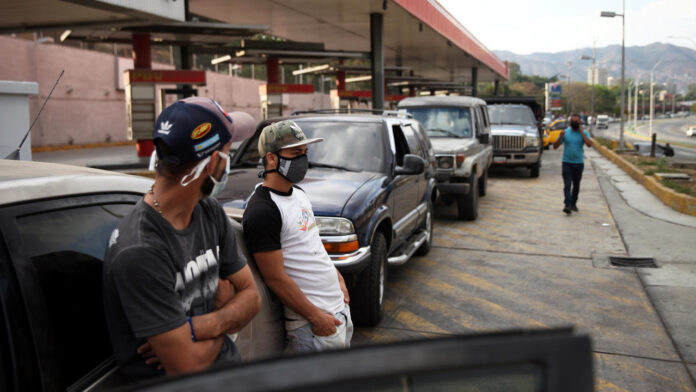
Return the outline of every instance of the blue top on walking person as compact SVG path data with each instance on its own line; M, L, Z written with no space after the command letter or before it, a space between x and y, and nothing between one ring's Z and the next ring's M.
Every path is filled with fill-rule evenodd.
M567 127L561 141L561 143L565 144L563 154L562 161L569 163L580 164L584 163L584 158L583 154L584 146L584 141L581 132L584 132L588 139L592 138L587 130L577 131L573 130L571 127Z

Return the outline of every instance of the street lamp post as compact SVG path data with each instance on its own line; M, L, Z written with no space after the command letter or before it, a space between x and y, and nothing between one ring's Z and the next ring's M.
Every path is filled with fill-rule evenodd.
M653 88L654 80L654 72L657 67L662 61L662 60L656 63L652 68L650 74L650 101L649 124L649 128L651 139L653 135L653 128L654 106Z
M596 49L593 44L593 56L591 57L583 55L581 58L583 60L592 60L592 70L591 83L592 87L591 94L591 110L590 116L592 120L589 123L590 133L593 130L592 123L595 119L594 106L595 80L595 78L598 74L596 66Z
M610 17L612 18L618 16L622 16L622 53L621 60L622 58L621 75L621 87L620 110L620 139L619 143L620 149L624 149L624 116L625 94L624 90L625 88L625 22L625 0L622 0L622 13L618 14L615 12L606 11L602 11L600 15L602 17Z

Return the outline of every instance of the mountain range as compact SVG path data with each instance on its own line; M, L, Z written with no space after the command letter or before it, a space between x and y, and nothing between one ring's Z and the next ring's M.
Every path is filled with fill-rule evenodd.
M654 43L644 46L625 47L625 70L626 78L637 79L642 82L649 81L651 69L657 64L654 74L655 81L659 83L676 83L678 90L686 90L686 86L696 82L696 51L689 48L663 43ZM555 53L534 53L527 55L521 55L508 51L493 51L502 60L518 63L523 74L550 77L557 75L564 75L559 79L566 81L569 69L568 62L571 62L571 80L587 82L587 72L593 60L581 60L581 56L592 56L593 48L583 48ZM601 48L596 48L596 63L598 67L607 69L609 76L620 79L621 73L621 45L612 45Z

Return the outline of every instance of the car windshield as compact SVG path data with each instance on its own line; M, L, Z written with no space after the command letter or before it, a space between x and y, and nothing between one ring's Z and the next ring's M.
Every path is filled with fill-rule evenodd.
M308 145L308 155L310 166L342 169L354 171L364 171L381 172L384 165L383 154L382 123L367 123L336 121L296 121L308 138L323 138L324 142Z
M491 124L504 125L504 124L519 125L527 125L534 126L535 122L533 114L529 108L525 107L503 106L492 105L488 106L488 110Z
M426 129L429 136L434 137L455 137L466 138L471 137L472 132L471 117L471 113L470 108L439 107L424 107L422 108L407 108L406 110L414 116Z
M295 120L308 138L324 138L323 142L308 145L308 156L311 167L319 167L340 169L352 171L362 171L383 172L385 163L383 157L383 142L381 129L382 123L367 123L336 121L307 121ZM238 151L241 156L238 161L241 166L253 167L259 165L260 159L257 148L258 138L258 133L254 138L248 141L244 151Z

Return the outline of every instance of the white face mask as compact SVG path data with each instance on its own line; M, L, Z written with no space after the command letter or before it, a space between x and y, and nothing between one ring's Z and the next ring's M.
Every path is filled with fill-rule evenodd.
M224 173L219 181L215 179L212 175L210 177L214 184L214 185L209 196L213 197L219 194L225 187L227 183L230 170L230 159L228 154L223 153L219 153L219 156L224 159L225 159L226 163L226 167Z
M227 183L230 167L230 160L228 154L218 151L218 156L226 161L226 166L225 171L219 181L215 179L211 174L210 177L214 184L213 188L210 195L214 196L224 189ZM190 171L186 176L182 177L180 184L185 187L189 185L192 182L199 178L211 159L211 155L203 160Z
M188 186L192 182L199 178L201 174L207 165L210 161L211 157L209 156L203 160L197 165L186 175L181 179L180 184L184 187Z

